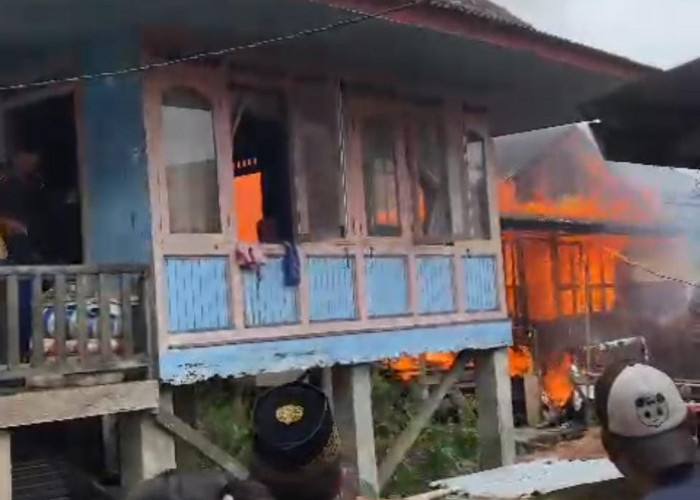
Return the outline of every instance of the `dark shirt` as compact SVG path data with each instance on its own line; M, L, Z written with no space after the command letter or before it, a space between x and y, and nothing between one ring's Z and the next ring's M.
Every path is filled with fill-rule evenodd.
M14 220L24 225L27 230L27 235L12 235L7 241L10 260L20 264L31 264L42 252L42 243L45 233L45 222L48 216L49 209L46 203L45 185L40 177L22 178L11 172L4 172L0 177L0 215Z
M644 498L644 500L695 500L700 499L700 475L697 469L682 469L674 474L668 475L657 488Z

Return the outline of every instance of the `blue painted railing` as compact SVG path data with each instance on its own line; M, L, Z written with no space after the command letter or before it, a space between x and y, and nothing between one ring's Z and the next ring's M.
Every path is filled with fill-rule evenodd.
M355 286L355 261L349 257L308 257L307 262L307 269L309 284L309 316L311 322L357 319L356 291Z
M409 313L409 297L407 259L403 257L390 257L370 257L365 260L366 272L367 306L369 317L399 316Z
M408 256L394 255L364 256L364 302L368 318L398 317L414 314L433 315L495 311L499 309L498 266L494 256L462 256L459 275L455 274L454 255L420 255L415 258L415 278L416 312L411 309L411 277ZM181 257L166 258L168 330L173 333L219 330L232 328L230 280L227 256ZM309 256L302 260L302 272L307 281L308 321L315 322L359 320L359 314L356 261L354 256ZM298 324L302 321L301 306L302 295L298 287L285 287L283 260L281 256L270 256L268 261L258 272L242 271L242 290L232 292L242 294L245 328ZM457 301L457 287L462 291Z
M299 311L296 287L285 287L283 264L282 258L278 257L269 260L258 272L246 271L243 275L243 280L245 307L245 326L277 325L298 323L299 319Z
M452 256L418 256L417 261L417 273L419 297L418 308L420 314L430 314L454 312L456 308L454 294Z
M478 312L495 310L499 307L495 259L490 256L486 256L472 257L468 256L462 258L462 278L465 285L465 302L463 305L464 310L468 312Z
M227 257L177 258L171 257L166 259L166 269L168 288L168 317L169 331L175 333L182 332L212 330L229 328L231 324L228 266L228 261Z

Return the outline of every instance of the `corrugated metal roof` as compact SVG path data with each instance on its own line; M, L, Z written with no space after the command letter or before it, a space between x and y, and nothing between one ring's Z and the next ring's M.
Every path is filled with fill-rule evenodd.
M514 15L505 8L495 4L488 0L430 0L428 3L433 6L467 13L493 21L523 28L533 29L531 25Z
M608 459L595 459L593 460L542 460L517 464L486 471L434 482L431 486L452 489L459 494L471 497L502 499L520 499L553 492L582 485L612 480L622 477L616 467Z

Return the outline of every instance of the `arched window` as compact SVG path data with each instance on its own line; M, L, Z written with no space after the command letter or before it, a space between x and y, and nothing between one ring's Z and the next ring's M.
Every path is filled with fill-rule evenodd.
M166 180L168 196L169 224L170 233L185 233L196 234L221 232L218 177L212 104L203 95L186 88L175 88L164 92L161 109L162 117L162 135Z

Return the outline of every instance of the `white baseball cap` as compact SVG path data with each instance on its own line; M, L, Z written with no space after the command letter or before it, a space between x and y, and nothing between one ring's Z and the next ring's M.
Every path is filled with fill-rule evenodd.
M653 367L641 363L627 365L619 371L606 390L595 392L608 399L597 403L605 410L603 422L609 432L627 439L626 443L639 458L646 459L653 468L662 469L693 462L696 455L696 448L689 429L684 424L688 416L688 408L674 382L668 375Z

